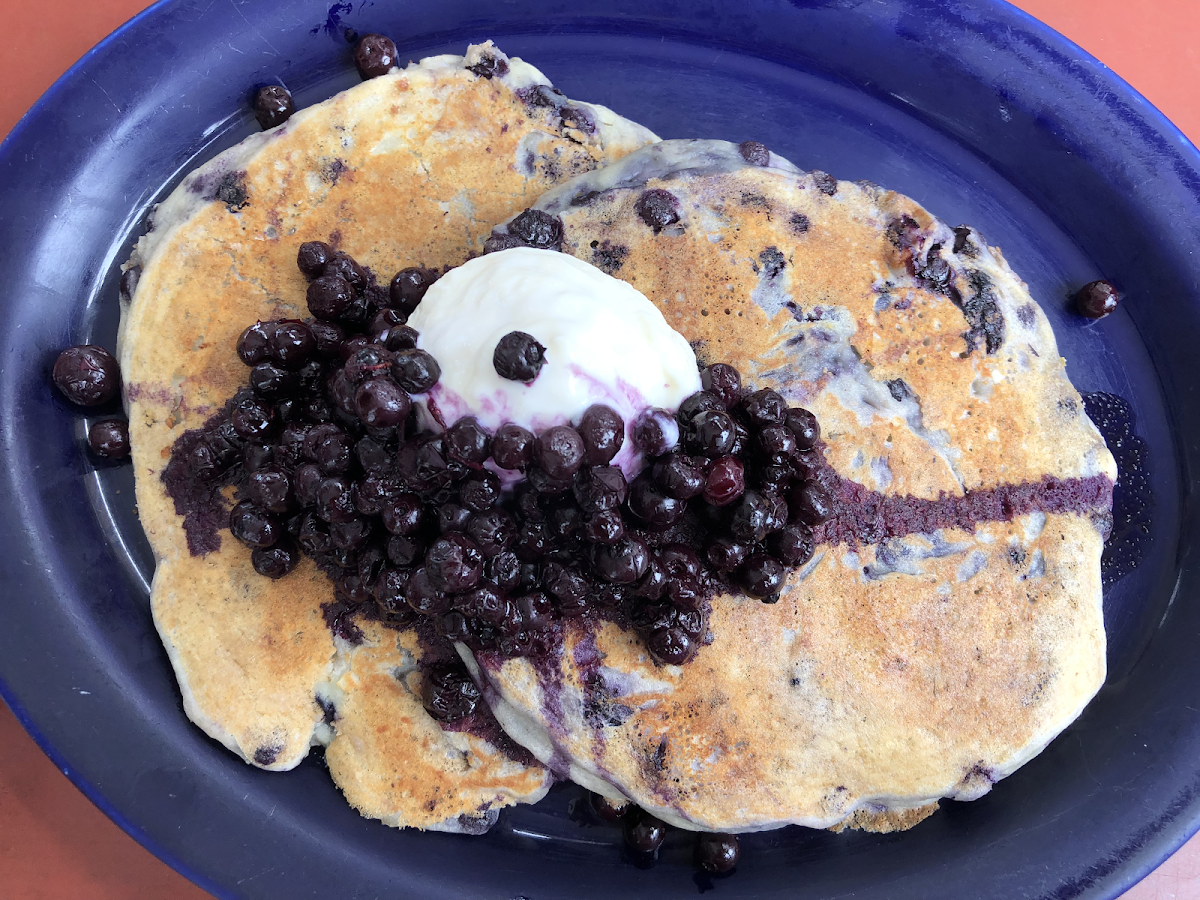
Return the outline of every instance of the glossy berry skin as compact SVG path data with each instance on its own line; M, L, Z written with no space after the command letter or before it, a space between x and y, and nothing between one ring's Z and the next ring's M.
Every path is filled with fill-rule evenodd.
M127 425L124 421L115 419L98 421L90 427L88 434L88 444L92 452L98 456L110 459L124 459L130 455L130 443Z
M492 457L497 466L511 470L522 470L532 461L535 438L531 431L513 423L506 423L499 428L493 437L491 449Z
M528 384L535 381L546 361L545 353L546 348L526 332L512 331L502 337L495 347L493 354L493 365L497 373L503 378Z
M602 795L589 791L587 799L589 811L599 820L610 823L615 823L621 821L630 808L630 803L613 801Z
M644 472L630 486L628 501L629 510L651 528L658 529L666 528L679 520L686 508L684 502L669 496L662 492Z
M585 447L582 437L572 426L560 425L545 430L535 441L533 455L534 461L546 475L553 479L570 479L582 466L585 455Z
M762 599L766 602L774 602L784 582L785 574L783 564L768 554L759 552L749 555L740 572L740 584L750 596Z
M257 91L254 102L254 108L255 116L261 128L265 130L278 126L290 118L295 109L293 99L289 91L280 85L267 85Z
M635 211L641 220L657 234L663 229L679 221L679 199L668 191L661 189L650 189L642 193L635 203Z
M693 417L688 424L686 431L686 444L690 450L712 459L728 455L733 451L737 435L734 421L728 413L718 410L706 410Z
M649 553L645 543L636 538L626 537L611 545L595 545L593 563L596 573L606 580L616 584L633 584L643 576L649 564Z
M731 871L737 864L740 858L740 844L737 835L717 833L703 833L698 835L695 856L696 865L705 872L720 874Z
M805 408L788 408L785 418L785 427L795 436L797 449L801 452L811 450L820 439L820 429L815 415Z
M280 514L288 512L292 504L293 494L290 480L286 472L276 468L263 468L246 476L244 492L247 500L256 507L271 513Z
M475 417L468 416L460 419L448 428L444 435L448 457L470 466L482 466L492 451L492 437L479 423Z
M573 494L580 509L589 514L617 509L626 500L628 489L622 470L616 467L604 466L583 467L576 476L573 488Z
M720 399L716 394L703 390L691 395L682 402L676 415L678 422L685 427L700 413L710 411L724 411L725 407Z
M253 548L264 548L273 545L281 536L282 530L272 518L246 501L241 501L231 510L229 524L230 531L236 539Z
M677 499L684 500L700 495L703 491L706 481L706 476L702 467L695 464L691 458L679 453L671 453L655 461L652 470L652 476L656 484L668 495Z
M720 507L729 505L739 498L745 491L745 472L743 463L734 455L716 459L710 468L703 491L703 498L714 506Z
M814 542L811 528L799 522L793 522L770 536L769 546L773 555L786 565L793 567L803 565L814 555Z
M348 281L338 275L326 273L309 283L306 295L307 305L312 315L318 319L330 321L338 318L350 309L356 298L354 289Z
M706 550L706 558L710 565L719 571L726 572L733 571L743 564L748 554L747 545L738 542L727 536L720 536L713 541Z
M701 381L704 391L717 396L727 409L733 409L740 397L742 388L740 374L734 367L723 363L715 363L704 368L701 372Z
M626 816L623 832L625 842L631 851L643 855L650 855L656 853L665 841L667 829L666 824L646 814L639 811Z
M441 373L440 367L434 357L426 351L417 349L398 352L391 364L391 376L404 390L411 394L425 393L439 380Z
M430 582L437 590L452 593L468 590L478 582L482 574L483 557L479 549L471 539L460 533L451 533L441 536L431 544L426 555L426 568Z
M354 52L355 65L364 80L384 75L397 64L397 50L393 41L385 36L377 34L368 34L359 41Z
M581 417L578 430L584 442L586 464L593 466L607 466L621 448L625 435L624 421L616 411L605 405L597 404L589 407Z
M403 424L411 409L411 399L388 377L375 377L365 381L356 388L354 399L356 411L363 424L370 428L391 428Z
M269 548L257 548L252 550L251 557L252 566L258 574L273 579L278 579L287 575L299 564L300 554L297 548L288 540L282 540Z
M297 253L297 266L301 273L311 280L316 278L323 274L326 266L334 252L330 245L321 241L308 241L301 244Z
M316 340L310 328L301 321L285 321L277 324L269 335L267 345L267 354L275 362L288 369L298 369L316 352Z
M654 658L661 663L669 665L681 665L687 662L695 652L695 645L691 638L683 628L676 626L654 630L647 639L647 647Z
M242 362L249 366L253 366L267 359L269 342L275 328L275 323L259 321L247 327L239 337L237 344L237 353Z
M781 395L770 389L763 389L749 395L742 400L742 409L746 415L755 426L760 428L773 425L781 425L785 420L787 405Z
M462 666L439 666L428 671L425 676L423 686L423 700L426 710L438 721L459 721L474 712L480 701L480 693Z
M99 406L113 399L120 389L120 375L117 361L104 348L94 345L79 345L63 351L58 357L53 368L52 378L56 386L68 400L80 406L89 407Z
M508 231L510 235L517 238L524 245L538 249L561 250L563 229L562 222L557 218L540 210L527 209L508 223Z
M1075 295L1076 309L1083 315L1089 318L1096 319L1104 318L1117 308L1120 296L1116 289L1110 282L1103 280L1097 280L1086 285Z
M668 452L676 447L680 433L679 426L674 416L668 411L656 408L651 408L641 412L633 424L632 439L636 448L647 456L659 456Z
M392 306L408 315L412 314L438 276L436 272L422 267L410 267L399 270L390 283L389 295Z
M813 481L792 488L788 496L788 505L791 518L811 527L820 525L830 517L833 511L832 500L823 487Z

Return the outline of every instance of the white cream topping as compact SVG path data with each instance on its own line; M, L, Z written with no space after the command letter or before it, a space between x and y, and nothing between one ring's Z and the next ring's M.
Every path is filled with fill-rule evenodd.
M684 337L669 326L660 311L637 289L569 255L552 251L514 248L475 258L446 274L430 288L408 323L419 332L418 346L432 354L441 366L441 379L422 401L433 405L446 425L472 414L490 431L509 421L538 433L556 424L576 423L591 404L608 404L626 421L626 442L614 462L631 475L640 463L629 439L634 418L649 406L673 410L701 387L695 355ZM546 348L545 363L531 384L503 379L493 367L493 351L502 337L512 331L527 332Z

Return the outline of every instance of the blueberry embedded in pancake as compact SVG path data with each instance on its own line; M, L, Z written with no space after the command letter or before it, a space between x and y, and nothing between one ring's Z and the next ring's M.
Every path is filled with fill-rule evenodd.
M486 695L502 725L539 757L594 790L631 799L659 818L686 828L748 832L793 823L825 828L842 822L910 825L938 798L974 799L1036 754L1078 714L1104 681L1105 666L1099 563L1116 466L1067 378L1046 318L1001 255L970 228L951 229L899 194L801 171L772 153L713 141L667 141L562 185L536 204L562 222L562 249L635 285L697 349L701 362L732 362L755 387L772 386L817 414L823 433L821 480L834 504L812 561L791 575L777 605L731 596L713 601L712 642L683 667L654 665L635 637L611 624L582 623L566 632L560 655L536 666L479 652L469 661L491 686ZM622 716L589 715L606 703ZM488 242L501 243L508 227L500 226Z
M254 574L250 551L221 532L231 496L190 497L184 476L169 493L161 477L180 438L192 442L194 466L217 464L236 448L235 435L199 433L245 381L245 369L234 350L240 332L256 320L305 317L306 279L296 266L300 243L318 238L366 266L346 271L375 300L388 296L387 280L400 268L455 266L480 251L491 223L520 211L558 181L620 157L655 137L602 107L566 100L535 68L503 54L489 43L469 48L465 57L439 56L381 75L250 138L194 171L155 211L151 230L139 241L123 283L128 302L119 339L141 520L158 562L151 605L193 721L248 762L278 771L296 766L314 744L333 740L331 769L356 807L396 825L477 831L497 807L542 796L550 780L544 769L508 758L493 742L439 729L414 699L410 682L393 676L404 667L404 650L391 630L351 622L326 578L305 562L280 583ZM364 736L378 719L389 720L393 739L385 743ZM422 776L399 790L403 771ZM341 691L331 723L328 698ZM403 740L405 724L419 740Z

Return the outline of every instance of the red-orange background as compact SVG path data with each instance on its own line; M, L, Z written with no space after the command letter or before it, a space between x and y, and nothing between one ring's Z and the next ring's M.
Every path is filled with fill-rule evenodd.
M95 809L39 751L5 707L0 703L0 883L3 900L202 900L208 896L154 858ZM1016 5L1063 32L1128 80L1171 118L1194 141L1200 143L1200 0L1021 0ZM0 38L0 135L5 135L48 86L95 43L146 6L145 0L49 0L32 9L28 0L0 0L0 21L9 23ZM1200 900L1200 836L1125 896L1124 900Z

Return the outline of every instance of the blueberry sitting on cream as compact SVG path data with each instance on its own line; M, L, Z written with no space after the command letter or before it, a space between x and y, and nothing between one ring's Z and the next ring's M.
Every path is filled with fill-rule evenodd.
M595 403L611 407L624 419L626 435L632 434L634 420L648 408L677 409L683 400L701 389L695 356L686 339L668 325L661 312L638 290L588 264L561 253L516 247L477 258L451 271L432 284L408 322L419 333L418 347L432 355L442 367L440 379L420 401L434 419L447 426L465 416L473 416L490 432L509 422L538 433L556 425L579 422L584 412ZM514 331L533 336L543 349L541 366L530 383L501 376L494 362L498 344ZM633 477L641 457L630 440L624 440L612 463Z

